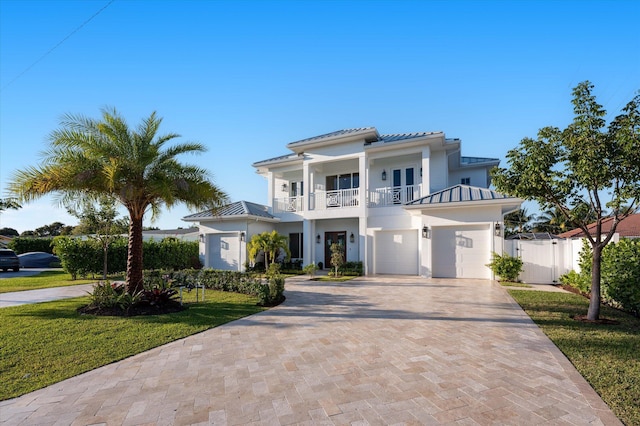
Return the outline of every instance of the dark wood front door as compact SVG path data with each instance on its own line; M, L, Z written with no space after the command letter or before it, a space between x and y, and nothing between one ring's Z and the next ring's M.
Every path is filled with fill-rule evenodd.
M325 262L324 264L325 268L330 269L332 268L331 261L331 245L335 243L339 244L342 248L342 252L343 262L345 261L346 239L346 231L340 231L338 232L325 232Z

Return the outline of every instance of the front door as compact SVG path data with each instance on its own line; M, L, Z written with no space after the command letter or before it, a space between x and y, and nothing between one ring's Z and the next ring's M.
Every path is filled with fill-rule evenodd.
M335 243L341 246L343 262L345 261L346 247L346 231L340 231L338 232L325 232L325 260L324 264L325 268L330 269L332 268L331 261L331 245Z

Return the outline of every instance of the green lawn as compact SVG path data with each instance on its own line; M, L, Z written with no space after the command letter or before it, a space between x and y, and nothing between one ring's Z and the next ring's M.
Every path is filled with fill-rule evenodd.
M312 281L333 282L342 282L349 281L357 277L353 276L341 276L337 277L331 276L321 275L323 276L317 276L311 279Z
M640 319L611 308L603 307L601 311L601 318L613 319L619 321L619 325L601 325L582 322L571 319L575 315L586 315L589 300L574 294L535 291L509 290L509 292L543 331L566 356L609 406L618 418L627 425L640 425Z
M0 293L29 290L57 287L77 285L97 282L100 279L85 279L71 280L71 275L61 270L45 271L33 276L10 278L0 278ZM123 279L121 277L116 279Z
M77 314L76 309L88 303L87 297L0 309L0 394L0 400L12 398L184 337L203 331L265 309L256 305L257 298L245 295L206 290L206 302L191 303L188 309L178 313L154 316L122 317L100 317ZM195 301L195 292L184 293L186 302Z

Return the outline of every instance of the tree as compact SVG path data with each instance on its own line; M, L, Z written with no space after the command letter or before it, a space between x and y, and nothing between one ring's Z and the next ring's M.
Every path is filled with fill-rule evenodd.
M98 241L103 251L103 279L106 280L108 271L108 250L111 243L119 234L126 233L128 225L127 220L117 219L116 199L107 196L100 196L95 202L91 199L84 199L75 205L67 206L68 212L80 220L80 224L74 229L74 233L80 233L88 235Z
M144 215L151 210L153 220L164 206L170 208L181 202L192 208L213 209L227 200L226 194L212 183L206 170L197 166L181 164L176 157L182 154L204 152L206 147L197 143L184 143L166 147L168 142L178 137L174 132L159 136L158 131L162 120L154 112L133 130L115 109L103 109L100 120L78 115L65 115L60 123L60 128L50 134L48 148L40 165L16 172L8 186L10 191L22 202L28 202L50 193L59 194L62 202L83 197L96 198L101 195L112 196L127 209L130 219L126 284L128 292L134 293L142 289L143 254L142 233Z
M58 221L43 226L35 229L35 235L39 237L52 237L62 235L69 235L74 227L68 226Z
M15 198L7 198L3 199L0 199L0 213L3 211L10 209L14 209L16 210L20 208L21 208L21 206L17 201Z
M536 232L547 232L551 234L559 234L573 228L573 224L567 216L566 217L560 208L554 207L546 210L537 216L534 226Z
M6 227L0 229L0 235L5 236L12 237L17 236L15 237L19 236L19 232L16 230L12 228L8 228Z
M271 232L264 232L260 234L254 234L247 245L250 258L254 259L260 252L264 252L265 258L265 266L266 270L269 270L269 263L276 261L281 251L284 251L286 255L286 259L290 259L290 251L288 245L288 238L274 230Z
M607 127L605 120L606 112L592 93L593 85L586 80L573 89L574 120L564 131L554 127L545 127L539 130L537 139L524 138L517 149L510 150L507 155L509 168L497 168L492 171L493 181L499 191L528 200L535 200L544 208L557 208L565 218L581 229L592 247L591 297L587 317L590 321L599 319L601 296L600 282L601 272L601 252L616 231L618 223L634 211L640 202L640 94L635 95ZM602 222L608 217L604 210L609 207L613 225L608 233L602 234ZM595 219L580 217L581 209L575 209L581 204L587 204ZM596 225L593 234L587 228L593 221Z
M330 247L331 256L330 260L331 264L334 268L334 276L337 277L339 268L344 264L344 245L336 243L332 243Z
M526 208L521 208L508 214L504 216L505 232L505 236L513 235L518 233L531 232L531 227L530 222L534 219L534 215L528 213Z

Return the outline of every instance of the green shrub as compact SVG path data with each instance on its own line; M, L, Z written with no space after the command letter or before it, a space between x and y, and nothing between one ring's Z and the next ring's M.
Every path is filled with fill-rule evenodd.
M359 261L349 261L341 265L338 271L339 275L352 276L362 276L363 272L363 263Z
M44 238L22 237L16 237L9 242L7 246L16 252L16 254L21 254L31 252L42 252L53 253L53 238Z
M516 281L523 268L523 261L518 257L513 257L506 254L501 256L493 251L493 257L491 262L487 266L497 275L504 281Z
M303 267L303 273L309 275L309 277L314 277L317 269L317 267L315 263L311 263Z
M284 299L285 279L280 273L280 265L275 263L270 265L269 270L266 275L267 277L267 283L260 283L258 289L259 305L264 306L272 306L281 303Z
M62 237L56 237L53 242L55 254L59 257L64 270L72 275L72 279L90 274L101 274L103 270L103 247L94 239L83 240L78 238ZM159 242L152 240L143 242L143 260L144 268L149 270L172 269L179 270L191 268L200 268L197 242L180 241L174 238L166 238ZM128 242L127 238L116 238L108 247L108 274L126 271Z
M588 294L590 290L591 281L591 277L586 275L583 273L578 273L573 270L559 277L561 283L575 288L584 294Z
M118 308L124 311L128 311L132 306L141 301L141 294L131 295L126 290L124 284L107 282L100 282L93 287L93 291L89 293L90 301L89 307L90 306L101 309L105 309Z
M603 290L603 298L604 302L628 312L636 316L640 316L640 240L621 239L618 243L612 243L606 246L602 253L601 276L601 283Z

